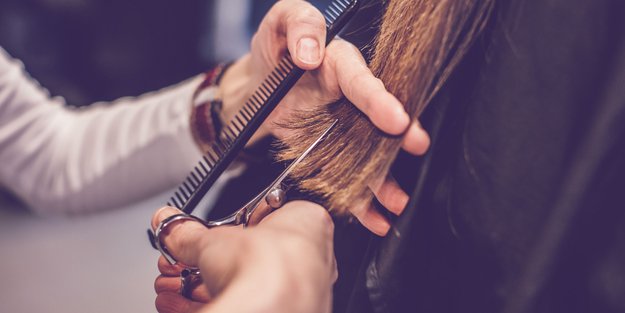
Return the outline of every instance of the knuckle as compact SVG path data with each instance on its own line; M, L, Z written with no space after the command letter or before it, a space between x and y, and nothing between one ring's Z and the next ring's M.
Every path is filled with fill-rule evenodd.
M319 205L315 204L314 204L310 207L312 207L311 212L311 219L312 219L325 227L326 227L331 230L335 229L334 228L334 224L330 215L327 211L326 209Z
M340 57L338 57L336 52L328 49L328 53L326 53L322 64L323 68L328 70L334 74L332 75L338 75L338 63L340 59Z
M378 88L385 89L384 83L380 78L376 77L371 74L368 75L374 85L377 85Z
M154 289L157 294L167 291L168 288L166 287L168 286L167 282L167 278L166 278L163 276L159 276L155 279L154 284Z
M183 232L182 225L176 225L172 230L169 236L171 239L171 246L168 245L168 247L172 253L176 254L180 254L180 252L184 251L188 251L189 247L189 240L186 240L185 235L184 237Z
M273 17L278 15L286 10L291 6L293 1L291 0L284 0L280 1L276 1L273 6L269 9L268 13L265 16L265 18L269 17Z
M298 14L301 18L308 19L318 21L322 21L325 19L324 18L320 11L310 4L304 1L302 7L297 10L300 13Z
M338 51L352 51L352 44L347 41L343 39L336 39L331 42L329 49L334 49Z
M334 224L332 218L327 210L322 206L318 204L312 202L304 201L295 201L287 203L287 206L298 209L305 218L306 221L311 223L315 225L320 225L327 231L332 232L334 229Z
M325 24L324 19L320 12L315 8L308 4L300 8L291 12L287 18L288 24L295 24L299 26L305 25L316 30L325 30Z
M156 293L158 294L160 289L161 281L160 283L161 276L159 276L155 279L153 287Z
M369 81L370 81L371 77L369 77L366 73L361 72L354 74L354 76L352 78L352 86L361 86Z
M152 225L153 230L156 229L161 220L163 220L166 216L166 212L164 211L167 211L168 207L163 207L159 209L153 214L151 223Z
M338 62L344 62L348 61L348 64L352 64L353 60L356 58L362 58L359 50L350 43L344 40L340 39L331 41L327 48L328 52L327 57L329 61L333 62L333 63L337 69ZM363 60L363 64L367 64Z
M357 58L360 60L364 61L362 54L358 48L351 43L343 39L334 39L328 47L328 50L335 54L339 54L343 58L347 58L352 59Z
M321 227L322 233L327 238L332 238L333 236L335 226L333 221L329 213L323 208L319 206L320 209L314 211L312 219L315 222Z
M367 81L371 78L369 76L363 73L358 73L353 76L348 87L348 93L354 97L358 99L362 99L358 105L358 106L364 113L368 112L371 108L371 103L369 97L357 97L358 93L362 91L362 86L366 86Z
M158 269L161 274L164 274L168 272L169 263L167 262L163 256L159 256L158 262L157 265Z
M158 268L159 272L163 275L170 276L176 276L180 274L180 269L175 265L170 264L163 256L160 256L158 262Z

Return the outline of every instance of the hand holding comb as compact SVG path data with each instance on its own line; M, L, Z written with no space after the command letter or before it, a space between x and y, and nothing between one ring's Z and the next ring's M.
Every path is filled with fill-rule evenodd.
M225 128L224 127L217 139L208 150L206 154L174 194L168 203L169 206L177 207L187 214L192 213L219 177L229 166L272 111L302 76L305 71L295 66L290 56L286 55L279 63L277 67L272 71ZM325 12L327 32L326 45L335 37L357 11L359 4L358 0L334 0ZM232 220L230 224L239 224L242 220ZM154 237L150 231L152 244L156 247Z

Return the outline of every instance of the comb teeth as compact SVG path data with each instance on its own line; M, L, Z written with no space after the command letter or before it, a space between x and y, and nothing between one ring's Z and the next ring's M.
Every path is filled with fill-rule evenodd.
M341 14L345 11L350 4L351 3L347 0L334 0L328 7L325 11L326 24L329 26L336 21Z
M167 205L182 209L187 213L191 213L212 184L234 158L234 153L243 148L253 132L269 114L287 92L303 74L304 71L296 67L289 54L280 60L275 68L265 79L246 102L242 108L221 131L216 140L170 199ZM344 26L343 20L333 25L346 12L354 13L358 0L334 0L325 11L325 17L328 30L328 40L335 36L337 30Z

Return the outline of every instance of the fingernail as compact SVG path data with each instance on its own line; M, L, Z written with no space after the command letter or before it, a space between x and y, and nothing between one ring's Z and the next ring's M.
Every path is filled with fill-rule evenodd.
M301 39L298 43L297 48L297 56L299 60L305 63L310 64L317 64L319 60L320 56L320 52L319 43L314 39L306 37Z

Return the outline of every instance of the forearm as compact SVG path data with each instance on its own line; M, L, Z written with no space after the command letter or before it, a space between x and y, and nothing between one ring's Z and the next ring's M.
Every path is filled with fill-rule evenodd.
M51 176L56 188L45 193L39 190L34 190L43 196L44 200L34 206L48 211L52 203L59 210L78 212L97 210L117 207L178 184L200 158L200 152L191 137L189 128L190 98L199 81L195 79L163 91L146 95L139 98L126 98L111 104L96 104L85 110L71 112L71 131L57 134L59 143L55 145L63 148L62 155L53 166L58 169Z
M201 79L197 78L161 92L149 94L138 98L126 98L111 104L96 104L86 109L69 110L61 100L52 98L35 82L27 78L19 64L3 56L0 64L0 183L11 190L36 210L44 214L80 212L116 207L176 184L182 179L200 155L191 137L189 127L190 97Z

